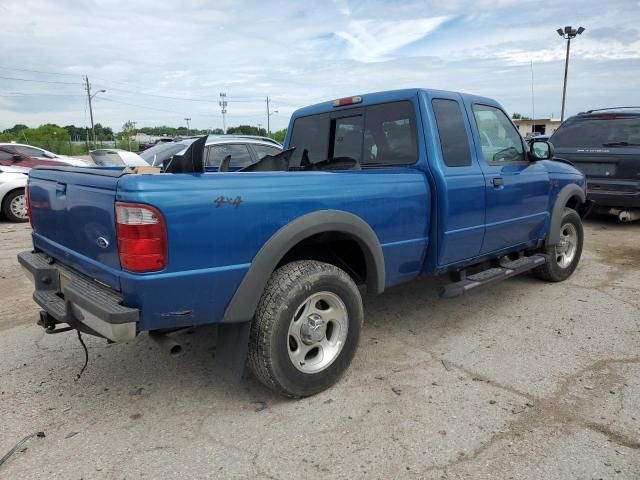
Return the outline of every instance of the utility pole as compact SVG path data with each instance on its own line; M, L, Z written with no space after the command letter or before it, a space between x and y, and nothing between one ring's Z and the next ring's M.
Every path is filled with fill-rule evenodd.
M226 93L224 92L219 93L220 97L219 105L221 108L223 127L223 134L226 134L226 127L225 116L227 112L226 108L228 104L226 100Z
M267 133L269 137L270 135L270 116L274 114L279 112L277 110L271 111L270 108L270 100L268 96L266 97L267 117Z
M91 127L92 133L93 142L95 145L95 132L93 116L92 107L92 100L90 88L91 88L88 77L89 76L85 75L85 86L87 94L90 116Z
M190 136L190 126L189 122L191 121L191 118L184 118L187 124L187 136Z
M99 93L103 93L107 91L104 89L98 91L91 95L91 87L87 74L84 78L85 80L85 88L87 93L90 117L93 142L95 146L96 140L93 115L92 108L92 99Z
M570 26L566 26L563 28L557 29L557 33L562 37L567 40L566 54L564 76L563 93L562 100L561 119L561 123L564 119L565 107L566 93L569 61L570 45L571 40L585 31L585 27L580 27L577 29L575 29Z

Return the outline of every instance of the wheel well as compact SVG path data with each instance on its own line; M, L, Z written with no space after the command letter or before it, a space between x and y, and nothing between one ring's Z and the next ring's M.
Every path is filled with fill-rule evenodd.
M566 207L567 207L572 209L578 211L580 206L582 203L581 199L578 196L574 195L567 200Z
M297 260L316 260L331 264L342 269L350 275L356 284L367 284L367 262L363 245L351 235L341 232L323 232L311 236L299 242L286 253L279 263L278 267Z

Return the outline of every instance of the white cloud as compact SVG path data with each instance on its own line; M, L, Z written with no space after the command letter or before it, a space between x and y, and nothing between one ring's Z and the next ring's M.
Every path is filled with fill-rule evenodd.
M337 35L347 41L349 47L347 51L348 58L358 61L369 62L383 60L400 48L410 44L427 36L451 17L441 16L432 18L424 18L390 21L377 19L353 20L348 23L346 30L336 31Z

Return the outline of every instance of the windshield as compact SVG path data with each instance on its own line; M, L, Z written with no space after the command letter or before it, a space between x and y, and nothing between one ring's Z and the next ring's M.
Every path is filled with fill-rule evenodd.
M176 154L183 152L195 139L190 139L179 142L169 142L156 145L144 151L139 154L146 162L153 166L157 166L162 165L163 161Z
M613 114L603 114L596 117L574 117L566 121L552 136L550 140L556 148L608 147L640 145L640 116L620 116Z

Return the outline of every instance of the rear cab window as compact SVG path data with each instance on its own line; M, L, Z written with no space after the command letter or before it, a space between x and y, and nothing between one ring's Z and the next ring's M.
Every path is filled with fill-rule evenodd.
M330 159L348 159L355 160L364 168L403 165L409 165L415 163L418 157L416 119L414 108L410 101L398 101L297 118L294 123L290 145L297 148L292 157L292 165L299 165L305 151L310 162L315 163Z

